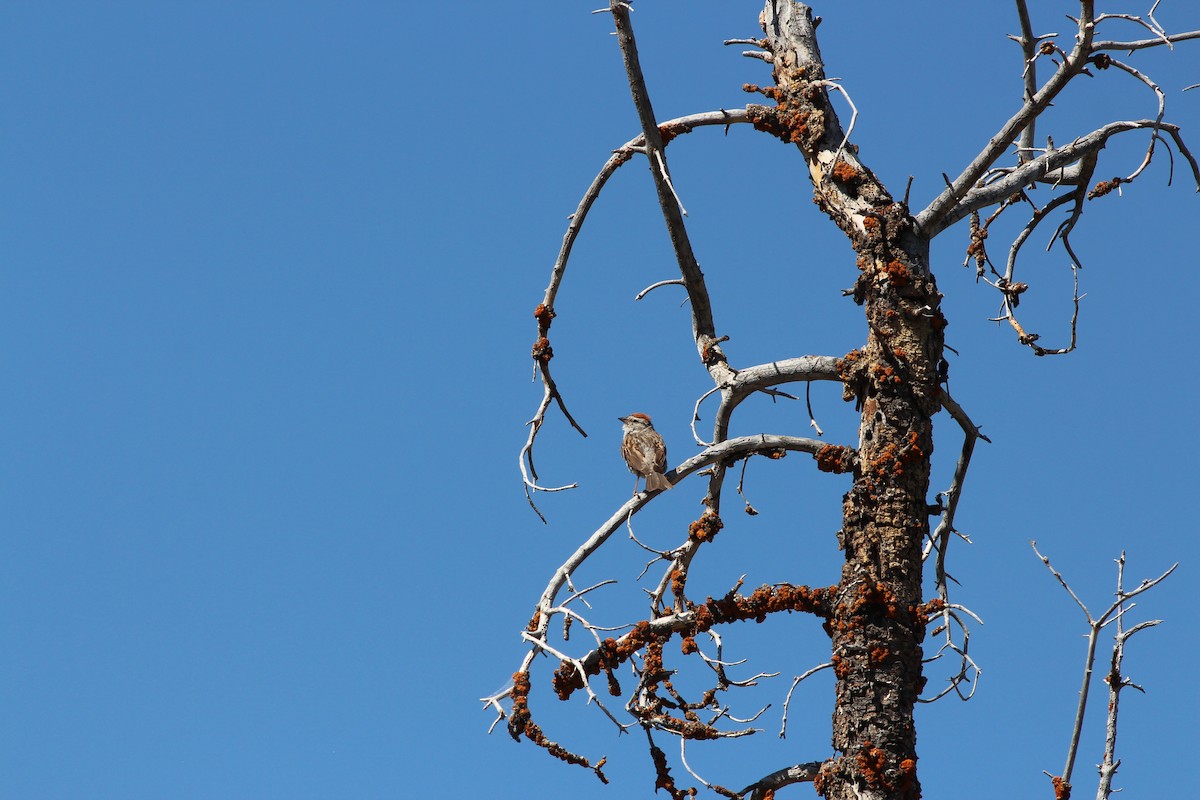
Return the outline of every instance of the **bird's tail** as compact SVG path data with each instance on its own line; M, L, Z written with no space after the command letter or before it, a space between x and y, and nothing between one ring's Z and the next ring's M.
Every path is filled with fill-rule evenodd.
M647 491L666 490L673 488L672 484L663 473L656 472L651 472L645 477Z

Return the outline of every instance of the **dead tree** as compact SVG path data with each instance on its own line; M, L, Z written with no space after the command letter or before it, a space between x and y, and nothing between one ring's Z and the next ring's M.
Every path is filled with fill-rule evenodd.
M828 78L816 38L819 19L801 2L768 0L760 19L765 37L734 41L771 66L772 85L744 87L770 102L661 122L656 118L639 63L627 4L613 0L610 7L642 133L614 151L573 214L544 297L535 312L538 331L532 354L545 389L520 458L528 497L570 487L542 485L534 467L533 447L547 413L554 404L578 428L551 373L550 327L572 245L608 177L637 155L646 158L689 304L696 351L714 386L696 405L716 395L713 430L702 451L667 473L673 483L687 488L702 480L704 510L677 548L653 554L667 565L651 596L648 616L611 636L579 602L599 587L574 587L571 575L617 531L632 527L633 517L658 494L635 494L590 535L552 576L522 634L529 647L511 689L486 699L516 738L526 737L562 760L602 772L603 766L548 738L531 710L532 665L539 654L558 659L552 689L563 701L582 691L621 729L637 725L646 732L659 787L675 798L687 797L654 733L701 741L745 735L719 696L737 686L720 655L708 656L696 639L730 622L796 611L816 616L832 643L825 667L837 676L831 759L803 761L730 790L692 777L723 796L765 798L784 785L810 780L827 799L920 797L913 711L925 688L926 634L931 625L940 639L936 655L954 658L958 666L945 692L968 692L974 666L965 646L970 612L950 599L946 565L960 493L980 430L948 392L943 313L930 259L930 241L959 221L968 222L967 253L980 279L998 293L1002 319L1038 357L1068 353L1076 347L1077 277L1069 342L1049 348L1017 318L1025 284L1017 273L1021 247L1053 211L1065 213L1052 235L1078 271L1070 235L1088 203L1139 177L1157 154L1175 150L1200 188L1200 170L1176 127L1166 119L1164 91L1124 58L1143 50L1200 38L1200 31L1170 34L1153 17L1096 12L1093 0L1079 2L1071 36L1037 35L1024 0L1016 0L1024 98L1014 114L924 209L914 211L876 177L853 144L854 104L845 87ZM768 364L734 367L725 353L665 154L667 143L700 127L748 124L794 147L804 161L816 204L847 237L857 257L854 284L846 293L864 310L865 345L842 356L783 357ZM722 528L721 505L730 468L755 454L779 459L791 451L810 454L818 470L849 476L837 539L845 558L839 582L834 586L774 585L743 593L740 582L721 598L689 598L690 566ZM859 415L858 442L840 445L785 433L729 438L730 421L741 402L754 393L779 393L781 385L836 380ZM1037 124L1043 113L1078 77L1106 69L1122 70L1157 97L1156 117L1112 122L1056 145L1038 146ZM1123 627L1124 603L1166 575L1128 590L1119 584L1117 602L1097 618L1088 611L1090 676L1097 634L1112 621L1119 627L1108 682L1113 741L1123 646L1129 635L1154 623ZM964 433L951 488L929 498L934 417L944 409ZM673 641L712 670L716 682L700 697L687 697L673 685L667 645ZM1149 141L1143 159L1127 175L1096 181L1105 143L1138 131ZM1002 259L993 260L987 236L998 218L1020 214L1027 219ZM584 629L590 645L576 653L551 632L553 622ZM604 705L590 679L601 674L610 694L626 698L623 713ZM1056 798L1069 796L1074 747L1062 775L1052 776ZM1119 23L1140 30L1137 39L1117 40L1100 36ZM625 694L616 674L630 666L637 685ZM832 99L837 95L853 114L843 123ZM1078 739L1089 682L1085 678L1074 742ZM1112 773L1103 771L1098 796L1108 796Z

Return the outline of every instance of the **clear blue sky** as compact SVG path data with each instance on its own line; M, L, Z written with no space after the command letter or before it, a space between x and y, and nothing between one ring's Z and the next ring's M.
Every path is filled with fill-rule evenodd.
M709 387L674 287L631 299L674 268L644 165L629 163L602 197L579 243L557 308L555 373L589 439L579 439L553 411L538 456L546 483L580 482L576 492L540 498L549 526L532 516L521 490L516 457L540 393L529 381L533 317L570 212L608 152L638 130L609 19L586 3L42 2L0 8L4 143L0 150L0 336L3 540L0 575L0 798L391 798L439 795L650 797L653 782L641 735L619 739L597 710L551 700L546 661L535 676L533 703L550 736L591 757L608 754L613 787L509 740L474 699L502 686L521 659L519 633L552 569L628 495L630 479L617 457L618 414L651 412L676 463L694 452L687 426L694 399ZM1108 602L1115 555L1127 548L1131 582L1183 563L1133 614L1167 621L1133 641L1126 667L1149 694L1125 694L1118 784L1141 796L1178 796L1186 785L1200 695L1191 673L1197 647L1194 396L1197 196L1179 159L1170 189L1165 158L1121 196L1094 202L1074 241L1086 265L1078 353L1038 360L992 322L997 298L961 267L966 233L951 230L935 243L935 266L950 322L951 389L995 443L979 447L958 521L976 542L951 554L959 599L987 621L971 640L984 680L971 704L949 700L920 710L921 775L928 797L1004 798L1049 793L1041 770L1061 771L1084 652L1080 614L1029 551L1034 538L1095 607ZM840 355L862 344L861 312L839 294L855 276L852 252L813 204L798 154L752 130L708 130L677 141L668 152L732 362L740 366L809 353ZM909 174L918 208L975 153L1020 97L1012 4L823 2L822 49L858 106L860 155L900 194ZM798 458L751 464L747 491L761 515L744 518L728 498L728 526L693 579L693 592L723 593L734 580L828 584L836 579L835 533L843 481ZM727 658L752 657L745 670L784 673L734 705L746 717L769 702L762 733L725 748L696 746L688 757L707 779L736 787L782 765L829 755L830 679L821 675L796 693L787 740L777 739L780 703L791 678L828 656L815 621L797 616L726 631ZM767 68L719 42L757 34L758 2L642 2L634 16L659 117L744 105L743 82L768 83ZM1060 104L1045 131L1061 143L1109 118L1153 117L1153 96L1112 69ZM1029 245L1027 321L1051 346L1066 337L1070 293L1064 254L1038 255L1042 233ZM1200 44L1137 59L1168 91L1168 114L1200 149L1200 89ZM618 624L640 616L641 551L622 539L581 582L615 576L621 584L596 599ZM646 513L638 534L666 548L682 538L703 491L692 481ZM807 433L803 405L748 404L738 432ZM832 385L814 389L813 405L830 441L850 442L856 421ZM1093 716L1076 773L1077 792L1093 792L1101 719ZM1107 148L1097 177L1129 173L1145 138ZM1158 18L1172 30L1200 28L1200 13L1184 0L1167 0ZM937 488L944 488L960 437L940 417ZM1070 29L1056 11L1038 30Z

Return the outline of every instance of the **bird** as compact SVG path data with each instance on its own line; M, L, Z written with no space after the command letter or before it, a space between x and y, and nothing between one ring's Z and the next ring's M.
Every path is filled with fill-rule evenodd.
M638 478L645 478L646 491L667 490L672 489L672 484L664 475L666 467L666 448L662 437L654 428L650 418L647 414L637 412L618 418L623 424L623 437L621 447L622 456L630 471L635 474L634 494L637 494Z

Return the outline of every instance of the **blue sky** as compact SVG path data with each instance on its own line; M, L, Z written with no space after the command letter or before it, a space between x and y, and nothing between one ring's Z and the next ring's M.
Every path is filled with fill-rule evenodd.
M475 699L500 687L521 660L519 633L551 571L628 496L630 478L616 455L619 414L651 412L676 464L694 452L686 422L709 377L695 361L686 311L673 287L631 299L674 268L643 163L624 166L589 217L557 305L555 374L588 438L580 438L552 411L537 454L546 483L580 482L577 491L539 498L549 526L529 512L516 458L541 390L529 381L533 318L570 212L609 151L638 132L609 19L583 4L249 2L9 2L0 12L4 145L0 150L0 192L3 550L0 566L0 796L18 798L385 798L443 793L596 798L650 795L654 780L639 736L620 738L596 709L551 700L548 662L535 675L533 704L550 736L591 757L608 754L613 787L494 733ZM1200 697L1187 665L1200 655L1197 641L1194 404L1195 228L1200 202L1178 157L1172 188L1163 158L1122 195L1094 202L1074 238L1085 265L1079 351L1065 358L1037 359L992 322L997 298L961 267L966 233L951 229L934 243L934 267L945 298L953 393L994 441L978 449L958 521L975 542L951 553L959 600L985 618L971 645L985 673L975 700L921 708L918 731L926 796L1010 797L1048 791L1041 770L1061 771L1084 653L1080 613L1030 552L1033 538L1095 608L1109 601L1115 555L1127 549L1130 582L1182 565L1132 613L1167 622L1133 640L1126 669L1149 693L1124 695L1117 785L1147 796L1179 793ZM813 204L798 154L754 131L707 129L676 141L668 153L732 363L743 366L808 353L840 355L862 344L861 313L839 293L855 276L851 250ZM922 207L1009 115L1020 90L1010 4L820 3L825 61L858 105L861 157L898 193L913 174L913 206ZM693 592L723 593L734 581L830 584L837 576L834 536L844 482L799 457L750 464L747 492L761 514L744 518L727 498L727 527L692 580ZM828 756L830 679L820 675L796 692L786 741L775 736L789 677L825 660L825 641L812 619L792 617L726 631L726 656L782 675L732 703L744 716L771 702L756 737L688 753L706 779L736 787L783 765ZM743 82L768 83L767 68L719 42L757 34L758 2L640 3L633 18L659 117L744 105ZM1110 69L1058 104L1044 129L1061 144L1111 118L1153 117L1153 96ZM1167 90L1168 115L1200 149L1200 90L1200 45L1142 54L1136 61ZM1052 346L1068 333L1070 275L1058 250L1026 262L1028 324ZM642 551L622 539L579 582L618 578L595 602L613 625L640 617ZM644 514L638 535L666 548L682 538L703 491L693 481ZM808 433L803 404L777 405L750 401L735 432ZM814 387L813 407L831 442L851 442L856 421L834 386ZM1093 715L1076 772L1077 791L1091 792L1103 721ZM1107 147L1098 177L1131 172L1144 137ZM945 487L960 437L939 417L936 489ZM1173 0L1157 16L1171 30L1200 28L1197 10ZM1065 32L1071 23L1049 16L1034 27Z

